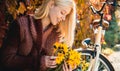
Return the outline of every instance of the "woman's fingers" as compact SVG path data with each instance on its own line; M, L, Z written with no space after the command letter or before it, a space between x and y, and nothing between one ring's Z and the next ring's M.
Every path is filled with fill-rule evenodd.
M72 68L69 64L69 68L66 62L64 61L63 67L63 71L72 71Z
M63 65L62 68L63 66L63 71L67 71L65 69L64 63Z
M50 60L54 60L58 57L54 56L50 56L49 58Z
M63 67L63 71L69 71L68 67L65 61L64 62Z
M69 71L72 71L72 67L70 65L69 67Z
M64 60L64 65L66 70L68 71L68 67L65 61Z
M49 68L53 68L58 67L56 65L54 66L49 66Z
M57 57L55 56L50 56L49 61L51 66L52 65L56 65L56 61L55 61Z
M56 65L56 61L54 60L49 60L48 64L49 62L49 65L54 66L52 65Z
M45 58L45 62L46 66L50 68L54 68L57 67L55 59L57 58L54 56L46 56Z
M48 65L49 68L53 68L57 67L56 62L55 60L49 60Z

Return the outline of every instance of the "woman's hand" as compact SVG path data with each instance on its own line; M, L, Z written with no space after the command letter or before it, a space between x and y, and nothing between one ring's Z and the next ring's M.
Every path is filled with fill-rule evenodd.
M65 61L64 62L63 67L63 71L72 71L72 67L67 65Z
M57 58L54 56L44 56L44 60L42 61L45 61L41 63L44 63L45 67L49 68L53 68L57 67L55 59Z

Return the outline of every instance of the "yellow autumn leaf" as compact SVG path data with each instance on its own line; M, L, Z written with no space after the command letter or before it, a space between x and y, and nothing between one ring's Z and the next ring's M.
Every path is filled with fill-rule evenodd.
M26 10L26 8L23 2L20 2L20 5L17 11L19 12L17 13L23 14L24 14L24 13Z

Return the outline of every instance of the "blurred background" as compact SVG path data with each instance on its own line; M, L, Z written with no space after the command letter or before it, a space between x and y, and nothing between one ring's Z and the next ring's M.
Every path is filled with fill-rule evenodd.
M75 0L77 7L77 20L76 33L75 40L74 44L75 48L79 48L81 45L81 41L86 38L91 38L94 43L94 39L93 28L92 30L90 26L92 22L92 21L96 19L99 19L99 16L92 13L91 9L89 8L89 4L87 3L91 2L94 7L99 10L100 9L102 5L105 0ZM9 7L5 8L6 7L4 2L6 1L4 0L0 0L0 8L1 6L0 13L0 17L3 17L0 20L0 46L1 46L6 34L7 29L8 31L9 24L11 24L12 20L16 19L16 18L18 14L16 10L16 8L19 10L20 14L24 14L25 12L30 13L34 11L35 9L36 8L41 4L42 0L16 0L10 1L12 0L6 0L7 3L9 3ZM118 50L120 50L119 48L120 44L120 36L119 38L120 32L120 7L114 6L117 4L119 4L120 2L119 0L109 0L107 1L114 2L115 2L115 5L111 5L107 5L104 10L104 19L108 21L109 21L110 25L109 28L106 29L106 32L104 38L103 37L101 44L102 42L103 48L110 48L117 51ZM18 5L20 1L26 2L27 6L27 8L25 8L23 4Z

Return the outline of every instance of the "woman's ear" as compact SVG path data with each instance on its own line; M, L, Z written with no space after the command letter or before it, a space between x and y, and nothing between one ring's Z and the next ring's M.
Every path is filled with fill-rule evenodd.
M50 0L48 4L48 7L52 8L53 6L54 8L54 1L52 0Z

